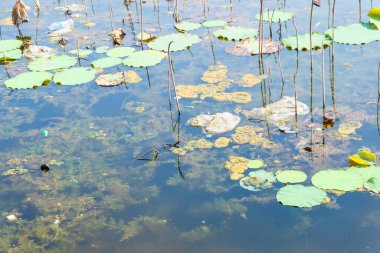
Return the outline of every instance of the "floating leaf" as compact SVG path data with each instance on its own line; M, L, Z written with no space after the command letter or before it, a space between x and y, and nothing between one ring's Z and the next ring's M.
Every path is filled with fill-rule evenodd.
M113 57L106 57L104 58L103 58L96 60L92 62L92 66L95 68L103 68L101 69L112 67L118 65L122 63L122 59Z
M101 75L96 79L96 83L100 86L108 86L106 87L121 85L119 84L126 83L137 83L141 81L142 79L133 71L125 71L123 72L118 72L113 74L111 73Z
M53 56L49 58L37 58L28 64L28 68L33 71L46 71L59 69L64 68L68 68L74 66L77 62L77 58L65 55L61 55L59 56Z
M104 46L96 48L95 52L101 54L101 53L105 53L108 52L109 48L108 46Z
M21 168L17 168L13 169L10 169L3 172L2 171L2 175L6 176L13 175L23 174L27 172L28 172L28 170Z
M281 11L277 10L270 10L268 11L264 11L263 14L263 21L270 22L282 22L287 21L292 19L294 15L292 13L288 12ZM259 20L260 20L260 13L259 13L254 17Z
M303 182L307 179L307 175L302 171L294 170L282 170L284 171L280 171L276 176L277 180L282 183L299 183Z
M256 171L250 172L248 176L243 178L239 181L241 187L248 190L253 191L258 191L262 189L272 188L272 184L276 179L276 178L272 172L270 172L262 170L258 170Z
M324 170L316 173L311 179L313 185L319 188L327 190L353 191L359 188L363 187L363 178L357 173L347 170Z
M131 67L146 67L153 66L160 63L166 56L166 54L162 52L160 52L153 50L143 50L145 51L141 51L135 52L123 61L124 64Z
M250 160L247 164L247 167L251 169L256 169L261 168L264 164L262 160L257 160L258 159L254 160Z
M258 33L257 29L241 27L239 26L235 26L237 27L226 27L222 29L219 29L213 33L218 38L235 41L242 40L247 38L251 38L255 37Z
M209 28L214 27L226 26L227 24L227 22L223 20L208 20L210 21L206 21L202 23L202 26Z
M175 23L174 26L177 30L182 31L188 31L195 30L201 27L201 25L197 23L188 22L186 21L182 21L184 22Z
M380 179L376 177L373 177L369 179L364 183L364 188L365 188L370 191L377 193L380 193Z
M279 51L282 47L280 43L276 41L269 39L267 39L261 40L262 45L260 44L260 40L258 39L249 38L234 43L232 46L226 49L226 52L233 55L240 56L248 56L255 55L260 53L260 46L262 46L262 54L271 54Z
M20 48L22 44L22 41L16 40L0 40L0 53L2 53L14 50Z
M288 185L281 188L277 193L276 197L277 201L281 203L282 205L298 207L304 208L308 208L322 204L327 195L325 191L312 186L294 185Z
M60 85L75 85L87 83L91 81L95 78L96 71L94 69L81 67L77 67L77 68L66 69L61 72L57 72L54 77L54 82Z
M157 36L154 34L148 33L142 32L144 33L140 33L135 37L137 37L139 41L148 42L154 40Z
M357 23L344 26L339 26L334 29L334 41L338 43L347 44L357 45L369 43L375 41L380 40L380 30L378 30L376 26L370 23ZM332 29L326 30L326 35L332 39Z
M368 13L368 17L370 17L372 19L376 21L380 21L380 7L376 7L371 9L370 10Z
M297 45L297 36L289 37L283 39L282 42L284 46L290 50L307 51L310 50L310 35L311 34L308 33L301 35L298 36L298 48ZM319 49L322 47L322 43L324 48L328 47L331 43L330 39L325 37L325 36L315 32L313 32L312 35L312 49Z
M121 58L126 57L132 54L135 50L134 48L130 47L117 47L112 49L107 52L107 56L117 58Z
M20 49L15 49L13 50L1 53L0 54L0 60L1 62L9 60L16 60L21 58L22 57L22 53Z
M85 49L87 50L83 49L79 49L79 56L82 57L86 57L91 54L94 52L91 50ZM69 53L74 55L78 55L78 50L73 50L69 51Z
M26 72L18 75L10 79L5 81L4 84L7 88L16 89L28 89L35 88L42 85L47 85L51 80L53 76L51 73L45 72Z
M348 169L350 171L358 174L363 178L364 182L368 181L369 179L373 177L380 178L380 167L352 167Z
M177 51L184 50L195 44L199 43L201 40L197 35L189 34L176 33L172 33L164 36L159 37L151 42L147 43L148 47L154 50L167 52L169 44L171 43L170 50L171 51Z

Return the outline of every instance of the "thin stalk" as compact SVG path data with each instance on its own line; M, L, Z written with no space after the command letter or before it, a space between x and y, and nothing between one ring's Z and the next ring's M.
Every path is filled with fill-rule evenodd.
M144 50L143 43L143 15L142 0L139 1L140 5L140 32L141 36L140 41L141 39L141 44L142 50Z
M109 0L109 15L111 26L112 31L114 31L113 15L112 4L111 5L111 0Z
M321 46L322 54L322 87L323 103L323 116L326 112L326 105L325 88L325 81L324 64L324 54L323 41L322 43L322 48Z
M176 88L175 75L173 66L172 62L172 58L170 53L170 49L171 45L173 42L170 42L168 46L168 50L169 68L171 78L171 82L173 87L174 93L176 100L176 104L178 112L179 116L181 112Z

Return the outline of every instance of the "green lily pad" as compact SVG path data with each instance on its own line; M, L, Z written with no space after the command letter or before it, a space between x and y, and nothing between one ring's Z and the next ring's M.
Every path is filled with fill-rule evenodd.
M79 49L79 56L82 57L86 57L91 54L94 52L91 50L85 49L87 50L83 49ZM73 50L69 51L69 53L74 55L78 55L78 50Z
M307 175L303 171L293 170L283 170L285 171L280 171L276 176L277 180L282 183L299 183L303 182L307 179Z
M16 40L0 40L0 53L2 53L14 50L20 48L22 44L22 41Z
M241 179L240 179L239 183L241 187L250 191L259 191L263 189L271 188L273 183L276 179L275 175L271 172L270 172L263 170L258 170L256 171L250 172L248 176Z
M369 179L373 177L380 178L380 167L376 167L372 166L374 167L352 167L347 170L358 174L362 177L364 182L368 181Z
M308 208L316 206L322 204L323 200L328 196L324 190L312 186L294 185L287 185L280 189L277 193L276 197L277 201L281 203L282 205L298 207L304 208Z
M202 26L209 28L213 27L217 27L226 26L227 24L227 22L223 20L210 20L206 21L202 23L201 22Z
M109 68L118 65L122 63L122 59L113 57L107 57L103 58L96 60L92 62L92 66L95 68L100 68L104 69L105 68Z
M64 70L61 72L57 72L54 77L53 81L59 85L75 85L87 83L91 81L95 78L96 72L94 69L81 67L76 67L78 68L73 68Z
M380 30L378 30L376 26L370 23L357 23L344 26L339 26L334 29L334 41L338 43L356 45L364 44L380 40ZM326 31L326 35L332 39L332 30L330 29Z
M257 29L241 27L239 26L235 26L237 27L226 27L222 29L219 29L213 33L218 38L235 41L242 40L247 38L251 38L255 37L258 33Z
M371 17L369 22L375 26L376 26L377 29L380 30L380 21L378 21L374 19L371 19Z
M72 66L76 65L77 61L77 58L65 55L62 55L58 56L54 56L47 58L37 58L28 64L28 68L32 71L46 71L72 67Z
M112 49L107 52L107 56L111 57L118 58L126 57L132 54L135 50L134 48L130 47L117 47Z
M292 19L294 15L292 13L288 12L281 11L277 10L269 10L269 13L268 11L264 11L263 14L263 21L270 22L270 21L275 22L282 22L287 21ZM259 20L260 18L260 13L256 14L255 18Z
M380 7L376 7L371 9L370 10L368 13L368 17L370 17L372 19L376 21L380 21Z
M171 42L173 42L170 47L170 51L177 51L184 50L195 44L199 43L201 40L197 35L189 34L176 33L172 33L164 36L159 37L156 39L148 43L148 47L154 50L167 52L168 51L168 47Z
M251 169L256 169L260 168L264 165L263 161L259 160L252 160L247 163L247 167Z
M352 171L346 170L325 170L315 173L311 179L312 184L317 187L326 190L352 191L357 189L363 187L363 178L359 174Z
M377 193L380 193L380 179L377 177L373 177L369 179L364 183L364 188L365 188L370 191Z
M19 49L15 49L10 51L0 53L0 60L1 62L9 60L17 60L21 58L22 56L22 51Z
M109 48L108 46L104 46L96 48L95 52L99 54L108 52Z
M28 172L28 170L21 168L17 168L13 169L10 169L3 172L2 171L2 175L6 176L13 175L23 174L27 172Z
M51 73L47 72L25 72L5 81L4 84L7 88L14 89L28 89L35 88L42 85L46 85L49 84L53 76Z
M166 53L161 52L153 50L145 50L143 51L139 51L134 53L124 60L123 62L126 66L135 67L144 67L153 66L158 64L166 57Z
M202 26L200 24L196 23L189 22L185 21L177 23L175 23L174 26L177 30L182 31L189 31L198 29Z
M283 39L282 42L284 46L290 50L307 51L310 50L310 35L311 34L308 33L301 35L298 36L298 48L297 45L297 36L288 37ZM324 48L328 47L331 43L332 41L328 38L325 37L325 36L315 32L313 32L312 35L312 49L319 49L322 47L322 43Z

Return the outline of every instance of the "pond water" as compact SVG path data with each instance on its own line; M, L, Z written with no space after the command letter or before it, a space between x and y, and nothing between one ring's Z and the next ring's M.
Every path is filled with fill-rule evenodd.
M337 252L380 252L380 210L380 197L364 188L345 192L325 189L328 197L311 208L288 206L277 201L276 194L285 185L279 182L267 183L257 191L250 191L241 187L238 180L232 180L231 171L225 168L232 156L263 161L262 169L275 174L282 170L301 170L307 174L307 180L300 185L312 186L311 178L317 171L349 167L348 158L364 147L380 157L380 132L378 128L378 72L380 42L357 45L336 43L322 50L310 51L297 51L283 48L277 53L242 57L225 53L234 42L217 38L212 34L221 27L202 27L185 33L198 35L201 40L187 49L170 53L181 112L178 117L175 96L171 88L171 108L168 95L168 74L170 69L167 56L157 65L144 68L131 68L122 64L97 71L96 76L119 71L133 71L142 79L137 83L129 82L113 87L101 87L93 80L77 85L58 85L54 82L34 89L11 89L3 85L5 81L27 71L31 60L23 58L0 65L0 252L278 252L307 252L314 253ZM179 32L173 27L177 4L179 20L198 23L208 20L226 20L229 26L239 26L258 29L260 21L254 17L260 12L260 1L236 0L180 1L147 0L142 3L117 0L107 1L96 0L78 1L40 0L41 8L39 15L34 11L34 1L24 0L31 8L28 22L20 26L24 44L53 47L57 55L68 54L72 50L106 46L114 47L109 32L119 27L127 34L121 44L142 50L137 36L141 30L160 36ZM201 114L212 114L228 112L240 117L239 128L250 132L252 139L239 142L236 130L212 135L186 123L189 119ZM335 7L335 27L368 21L367 13L373 6L372 1L337 1ZM294 14L294 21L299 35L309 33L310 1L281 1L265 0L263 8L281 10ZM187 98L181 94L184 85L208 84L205 80L217 87L219 92L244 92L239 99L251 97L245 104L222 100L226 97ZM286 96L305 108L304 112L295 117L293 108L271 116L252 115L248 111L279 101ZM323 34L332 25L331 0L313 8L312 30ZM48 27L51 23L67 19L64 6L86 5L85 9L73 10L74 30L57 37L48 36ZM278 41L296 34L293 22L289 20L280 24L263 22L264 37ZM1 40L21 39L17 27L4 25L4 20L10 17L14 1L9 0L0 2ZM210 147L220 136L232 139L227 147L198 148L194 141L205 139ZM239 81L245 74L266 75L265 79L250 87L238 86ZM323 126L323 79L325 84L326 109L335 116L333 127ZM93 52L75 64L91 68L92 62L107 55ZM353 31L346 36L360 39L363 35ZM68 40L66 47L56 44L63 37ZM48 173L40 170L42 163L50 166ZM278 130L285 126L291 130L286 134ZM258 169L245 169L239 177ZM9 176L9 172L24 172ZM143 50L149 47L144 41ZM282 118L287 112L292 116Z

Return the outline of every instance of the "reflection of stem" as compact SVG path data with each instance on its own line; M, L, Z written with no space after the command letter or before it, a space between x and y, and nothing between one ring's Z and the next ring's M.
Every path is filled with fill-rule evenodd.
M299 63L299 49L298 30L293 17L292 22L295 29L296 35L297 50L296 51L297 56L296 57L296 70L293 76L294 87L295 89L294 93L295 101L295 129L298 129L298 111L297 104L298 102L297 93L296 78L298 73Z
M278 53L277 51L278 56L278 60L280 71L281 78L282 82L281 95L281 99L283 96L285 83L283 75L281 60L280 55L280 46L278 46Z
M325 89L325 81L324 64L324 54L323 41L322 44L322 48L321 46L322 54L322 87L323 103L323 114L324 116L326 110L326 106Z
M180 113L180 105L178 99L178 97L176 89L175 77L174 70L172 62L172 58L170 52L170 48L173 41L169 43L168 48L168 52L169 66L169 70L171 78L171 82L173 87L174 93L176 100L176 104L179 115Z
M79 44L78 39L76 42L77 52L77 56L80 67L81 65L81 61L80 57Z
M131 30L134 37L136 36L136 34L134 26L133 18L129 9L129 4L125 3L126 8L127 10L128 20L130 24Z
M37 12L36 29L36 36L35 34L36 39L35 37L36 45L38 45L38 32L39 28L38 30L39 26L39 21L40 15L39 8Z
M148 67L146 67L147 78L149 87L151 87L151 83L149 71Z
M378 72L378 92L377 107L377 127L379 135L380 135L380 131L379 116L379 112L380 96L380 63L379 61Z
M215 66L216 64L216 58L213 45L212 39L210 39L211 51L213 56L214 64ZM209 38L210 37L210 33L209 28L207 28L208 34Z
M141 39L141 44L142 50L144 50L143 43L143 15L142 0L138 1L140 2L140 32L141 36L140 41Z
M361 11L362 13L361 8L361 0L359 0L359 22L361 22Z
M109 0L109 14L111 26L112 31L114 31L113 16L113 12L111 2L111 0Z

